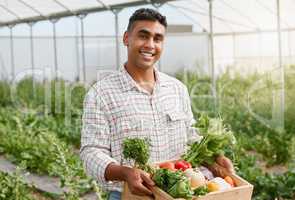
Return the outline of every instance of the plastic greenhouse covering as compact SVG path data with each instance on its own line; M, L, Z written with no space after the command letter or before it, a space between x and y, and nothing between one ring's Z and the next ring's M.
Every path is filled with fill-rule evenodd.
M41 0L0 0L0 24L1 26L23 22L27 22L37 20L44 20L52 18L78 14L80 13L98 10L105 10L120 7L127 7L131 5L137 5L149 3L164 3L167 1L146 1L130 0L126 1L122 0ZM275 23L277 12L277 0L213 0L213 16L214 32L219 33L253 31L264 31L276 29L276 23ZM183 12L191 18L197 21L199 25L200 31L209 31L208 8L208 0L178 0L167 3ZM291 14L295 8L295 2L292 0L280 0L281 20L281 29L295 28L295 16Z

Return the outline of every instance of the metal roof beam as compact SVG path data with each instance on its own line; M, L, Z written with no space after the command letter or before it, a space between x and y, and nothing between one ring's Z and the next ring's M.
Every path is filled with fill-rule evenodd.
M230 3L225 2L225 0L223 0L219 1L228 7L232 10L237 13L242 17L244 18L253 25L257 27L258 29L259 27L259 25L253 20L248 16L244 14L244 13L238 10L229 4Z
M7 26L11 24L17 24L24 23L41 21L50 19L51 18L60 18L73 16L88 13L100 12L108 10L117 9L127 7L137 6L144 5L148 4L148 1L144 0L143 1L131 2L122 3L117 5L102 7L96 7L81 9L76 10L71 12L67 11L55 13L50 14L52 15L45 16L39 11L33 7L29 5L22 0L18 0L31 9L35 12L39 14L39 16L37 16L25 18L18 20L14 20L0 23L0 27L3 26ZM172 1L176 1L174 0L153 0L152 3L162 3Z
M54 2L66 10L74 15L75 15L77 14L65 5L59 1L57 0L53 0Z
M46 19L46 17L38 10L32 6L22 0L17 0L27 7L32 10L43 18ZM26 22L31 22L29 21L28 21Z
M0 7L6 11L7 12L14 16L18 19L21 19L17 14L8 8L4 6L1 4L0 3Z
M104 7L108 10L110 10L110 6L106 5L103 1L99 0L95 0L100 4L104 6L102 7Z
M203 31L204 32L209 32L206 28L199 23L199 21L188 15L184 12L179 7L174 5L170 3L167 3L167 5L179 11L183 15L189 19L193 21L192 22L197 24Z
M275 29L267 29L263 30L249 31L238 32L234 32L222 33L214 33L214 36L224 36L237 35L235 36L244 35L258 34L271 33L277 33L277 30ZM295 27L293 28L287 28L281 29L281 32L286 32L295 31Z

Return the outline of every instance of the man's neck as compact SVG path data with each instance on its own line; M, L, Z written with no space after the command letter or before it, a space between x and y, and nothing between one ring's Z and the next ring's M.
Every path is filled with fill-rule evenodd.
M139 86L145 89L151 93L152 92L156 79L155 81L154 69L153 67L146 69L135 67L127 63L125 64L125 68L130 75L136 82Z

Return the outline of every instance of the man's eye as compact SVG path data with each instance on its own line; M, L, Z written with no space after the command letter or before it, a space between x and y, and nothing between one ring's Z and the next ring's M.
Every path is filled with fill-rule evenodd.
M156 42L161 42L162 40L162 38L158 37L157 37L153 40Z
M145 39L147 39L149 37L145 35L140 35L140 38Z

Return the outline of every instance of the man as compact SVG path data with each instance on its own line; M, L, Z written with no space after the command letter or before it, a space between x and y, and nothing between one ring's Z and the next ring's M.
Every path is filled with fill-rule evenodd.
M148 138L150 142L150 162L156 162L177 159L184 153L187 141L199 139L191 125L194 121L191 109L189 96L186 87L176 79L158 71L154 66L161 56L167 24L166 18L156 11L151 9L139 9L130 18L127 30L124 34L123 41L128 51L128 60L119 72L108 75L101 79L91 88L86 96L84 104L83 124L81 144L81 156L87 173L98 181L104 189L111 191L110 199L119 199L123 181L127 182L132 193L139 195L151 195L149 188L154 185L149 175L143 171L131 168L131 163L123 158L122 151L122 142L125 138L132 137ZM231 163L226 157L219 157L217 162L230 170L234 170Z

